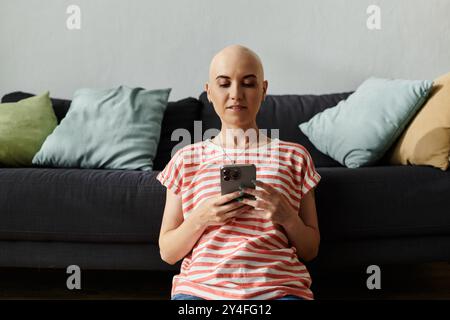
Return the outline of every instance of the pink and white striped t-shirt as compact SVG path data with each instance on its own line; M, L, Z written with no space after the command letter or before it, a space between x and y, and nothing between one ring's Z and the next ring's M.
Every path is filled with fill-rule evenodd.
M246 213L223 225L209 226L194 246L192 250L183 260L180 273L173 277L172 296L179 293L193 295L206 299L257 299L261 300L274 299L287 295L296 295L306 299L313 299L313 294L310 289L311 277L304 264L300 262L296 254L296 248L289 242L286 233L282 227L253 213ZM302 145L277 139L273 139L266 145L244 151L243 149L225 148L226 156L220 146L209 139L183 147L178 150L164 169L156 178L177 195L181 194L183 215L185 220L199 203L209 197L221 194L220 183L220 165L232 164L230 159L237 159L237 163L255 164L257 171L257 179L269 184L284 194L292 206L298 211L301 200L305 194L317 185L321 178L316 171L310 154Z

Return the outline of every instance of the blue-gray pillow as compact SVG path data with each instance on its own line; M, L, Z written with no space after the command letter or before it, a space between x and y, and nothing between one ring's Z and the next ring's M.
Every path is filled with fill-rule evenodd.
M47 137L38 153L33 158L33 164L42 166L137 170L151 170L160 137L161 124L171 89L147 90L140 88L132 88L125 86L120 86L112 89L80 89L75 92L71 106L66 116L56 128L51 135Z
M390 79L369 78L359 86L357 90L345 100L341 101L334 107L328 109L316 115L307 122L299 125L300 130L307 136L317 149L349 168L355 168L376 163L396 140L423 104L431 90L433 82L428 80L412 80Z

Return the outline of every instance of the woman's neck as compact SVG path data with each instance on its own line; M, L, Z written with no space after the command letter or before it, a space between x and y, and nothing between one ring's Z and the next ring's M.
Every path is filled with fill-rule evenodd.
M225 148L250 148L258 145L263 145L270 142L270 139L265 135L259 132L258 126L255 126L244 129L242 128L224 128L223 126L220 132L212 141L216 144L221 146Z

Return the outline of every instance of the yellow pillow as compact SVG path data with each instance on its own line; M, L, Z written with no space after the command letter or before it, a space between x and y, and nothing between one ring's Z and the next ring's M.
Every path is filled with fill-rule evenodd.
M431 94L429 98L421 109L413 119L393 148L389 157L390 164L415 165L427 165L436 167L446 171L449 166L450 142L450 72L435 80Z

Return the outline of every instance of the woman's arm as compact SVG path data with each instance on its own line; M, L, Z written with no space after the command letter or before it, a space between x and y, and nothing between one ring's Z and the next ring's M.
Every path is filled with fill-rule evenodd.
M318 254L320 241L320 233L319 231L317 214L315 202L314 189L311 189L301 200L301 201L298 215L292 215L292 219L286 222L283 226L291 243L297 250L297 256L304 261L309 261L315 258Z
M318 253L320 238L314 195L314 189L312 189L301 199L300 204L299 213L291 206L285 195L270 185L259 180L254 180L255 185L260 187L264 190L257 190L250 188L241 189L246 193L256 196L258 200L252 200L244 198L241 202L252 206L254 209L247 211L256 213L265 218L281 226L285 229L289 240L297 250L297 256L304 261L309 261L316 257Z
M176 195L169 189L167 189L166 203L164 213L159 240L160 254L162 259L169 264L174 264L188 254L209 225L221 225L229 221L240 214L246 211L249 207L237 201L227 204L230 201L239 197L240 193L239 191L222 195L219 194L208 198L197 206L186 219L183 219L182 204L182 197Z
M167 189L166 197L166 201L159 239L159 244L161 259L172 265L186 256L192 249L195 244L203 233L206 227L201 225L192 219L183 220L182 205L182 200L181 195L175 195L171 190Z

